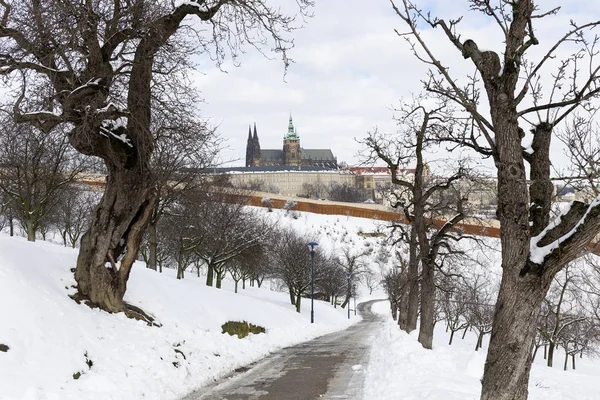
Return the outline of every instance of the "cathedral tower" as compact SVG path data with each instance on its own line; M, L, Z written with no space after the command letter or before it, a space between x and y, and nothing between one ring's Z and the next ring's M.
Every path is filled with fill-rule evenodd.
M254 123L254 130L252 135L252 130L250 126L249 127L247 142L246 151L246 161L245 166L248 167L260 166L261 162L260 145L256 127L256 123Z
M251 130L251 127L249 126L248 136L246 150L246 161L245 166L248 167L252 165L253 153L253 142Z
M294 127L291 114L290 115L288 126L288 133L284 136L283 147L283 165L297 166L301 166L302 158L300 144L300 140Z
M252 161L252 166L260 166L261 164L261 153L259 139L257 134L256 123L254 123L254 129L252 141L253 148Z

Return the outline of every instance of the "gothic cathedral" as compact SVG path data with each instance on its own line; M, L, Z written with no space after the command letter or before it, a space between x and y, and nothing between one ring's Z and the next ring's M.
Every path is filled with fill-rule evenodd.
M254 131L249 127L246 151L246 167L279 166L291 166L295 167L310 166L314 166L321 167L325 169L337 169L337 161L330 149L303 149L300 145L300 139L293 124L292 116L290 114L287 133L283 139L283 150L271 149L261 150L259 140L257 133L256 124L254 124Z

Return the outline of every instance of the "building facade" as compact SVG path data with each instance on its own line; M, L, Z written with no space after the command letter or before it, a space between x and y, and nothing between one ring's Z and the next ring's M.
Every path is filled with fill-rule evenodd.
M337 160L330 149L305 149L300 146L300 138L293 124L292 116L290 115L287 132L283 139L283 145L281 150L277 149L261 149L256 127L254 123L254 131L249 127L246 151L246 167L284 166L301 167L309 166L320 167L326 169L338 169Z

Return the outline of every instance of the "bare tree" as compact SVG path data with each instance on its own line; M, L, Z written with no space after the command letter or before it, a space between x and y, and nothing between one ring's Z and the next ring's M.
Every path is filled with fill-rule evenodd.
M62 189L58 196L60 200L57 208L55 220L53 224L58 230L63 240L64 247L68 245L75 248L84 232L88 227L94 207L99 199L99 194L91 191L88 188L72 185Z
M341 250L337 257L335 258L335 262L339 265L349 283L356 281L361 280L366 270L366 266L365 257L367 256L368 252L364 250L360 251L355 250L349 246L345 246ZM347 287L345 299L341 306L342 308L349 307L349 303L352 292L349 287Z
M404 234L409 244L408 277L408 320L405 328L407 332L415 330L419 305L421 313L419 341L425 348L432 348L435 307L435 265L437 256L441 246L447 246L452 228L466 216L462 207L463 199L458 197L453 211L447 204L432 201L440 192L448 190L454 182L465 176L465 171L462 165L446 179L431 177L423 153L432 139L452 129L452 121L451 112L443 102L430 109L422 105L424 99L416 99L415 104L407 104L399 109L397 119L400 126L398 135L385 135L378 132L371 132L364 141L367 148L365 158L370 161L383 160L391 170L393 184L401 188L400 193L392 192L396 199L393 207L401 209L407 221L411 224L410 231ZM430 222L435 213L444 209L455 213L441 228ZM411 163L415 164L414 173L411 179L401 173ZM418 285L418 267L421 263L420 292Z
M85 168L83 160L69 145L66 136L57 129L47 133L41 132L30 124L15 125L4 117L3 123L4 128L0 135L0 188L6 198L13 205L12 209L17 215L27 235L28 241L35 241L37 233L56 209L59 202L60 191L74 180L75 176Z
M364 190L353 185L346 183L341 183L331 182L327 188L328 199L334 201L357 203L363 202L370 198L368 193Z
M202 222L196 228L198 240L195 252L208 268L206 284L211 287L216 276L216 287L220 288L226 269L227 263L255 247L261 245L270 237L273 225L246 207L247 199L235 190L226 193L223 188L218 191L195 192L194 196L199 202L198 214Z
M197 101L196 97L192 95L178 96L176 101L162 102L155 112L157 115L151 127L155 133L155 150L152 156L151 165L157 197L156 203L149 221L147 239L147 267L157 271L158 243L158 222L167 210L187 193L208 185L207 180L201 172L214 163L215 156L219 151L221 140L205 121L194 118L196 114L193 106Z
M151 320L141 309L128 306L123 300L128 278L157 198L150 162L155 145L151 127L152 105L172 94L168 84L184 77L193 51L200 47L219 63L229 54L235 59L245 43L258 48L267 44L282 55L285 66L289 63L287 51L293 43L286 36L294 27L295 18L284 13L264 0L221 0L168 2L108 0L74 2L66 1L31 0L23 1L3 0L0 24L0 71L20 87L13 106L16 121L31 121L44 131L69 123L69 143L80 153L100 157L104 162L108 173L104 195L94 215L89 231L83 236L75 273L78 289L76 299L88 301L109 312L125 312L129 315ZM209 35L192 31L192 25L183 23L188 16L197 18L202 26L209 26ZM308 0L298 0L297 4L303 13L313 3ZM191 37L199 40L192 44Z
M310 288L312 283L311 274L312 264L307 245L311 241L290 228L279 232L277 241L274 247L274 262L273 277L283 283L288 288L291 303L295 305L297 313L301 311L301 298ZM319 281L321 262L321 251L318 247L315 251L315 281Z
M472 281L467 284L466 301L466 312L465 316L468 322L469 327L475 330L477 334L477 340L475 348L476 351L482 347L484 335L491 333L492 329L494 310L494 305L493 301L495 294L491 287L490 281L481 276L477 276Z
M409 44L417 57L430 66L426 89L454 102L472 118L472 122L451 132L446 139L458 146L470 148L494 160L498 179L498 216L502 232L502 281L495 310L494 325L483 378L482 400L521 400L527 398L535 330L541 303L556 273L571 261L588 251L588 245L600 228L600 204L576 202L558 218L552 221L550 214L553 188L550 178L550 145L554 128L579 106L596 96L598 92L598 67L595 48L598 39L585 37L599 25L600 21L578 24L573 21L565 34L557 40L537 63L527 60L525 55L531 47L541 44L533 27L536 19L554 16L560 9L538 10L532 0L491 2L470 0L471 9L481 12L495 22L503 35L502 49L498 52L482 50L472 38L463 40L457 30L461 19L447 20L436 18L423 11L410 0L392 1L392 7L409 29L406 33L399 33ZM419 29L419 22L440 29L461 56L472 61L477 71L461 84L426 43ZM557 50L566 43L575 44L580 49L562 60ZM527 132L519 126L523 123L531 124L532 146L521 144ZM550 73L550 89L544 91L542 76L555 65L556 69ZM525 162L529 164L530 175L527 180ZM586 64L585 72L579 67Z
M235 285L234 289L235 293L238 293L238 287L240 280L242 282L244 290L246 280L252 280L257 276L260 280L259 272L264 264L265 263L267 248L266 243L262 242L258 245L247 249L226 263L226 268L234 281Z

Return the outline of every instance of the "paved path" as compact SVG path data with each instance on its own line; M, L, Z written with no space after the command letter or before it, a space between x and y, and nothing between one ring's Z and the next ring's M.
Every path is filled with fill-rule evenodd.
M379 299L359 304L357 308L363 317L362 321L343 331L332 333L307 342L280 350L260 361L245 368L239 369L238 373L215 384L201 389L186 396L183 400L338 400L344 399L355 400L362 400L362 390L365 371L367 365L370 346L370 339L379 319L369 308Z

